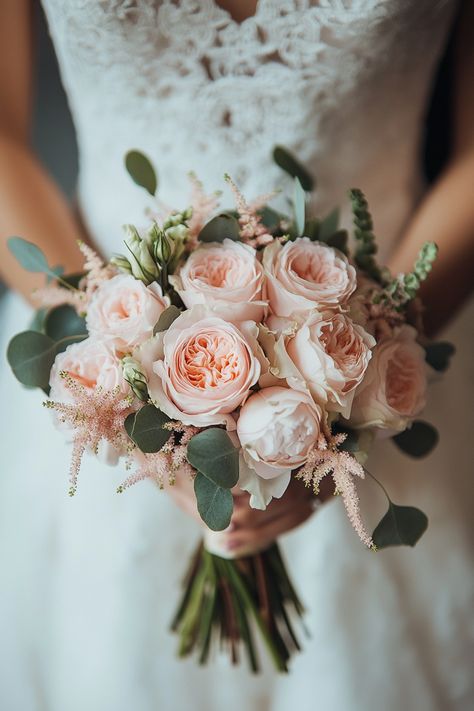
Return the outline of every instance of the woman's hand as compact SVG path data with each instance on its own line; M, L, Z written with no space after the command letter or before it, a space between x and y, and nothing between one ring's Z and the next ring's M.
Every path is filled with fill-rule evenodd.
M249 495L239 490L234 491L234 511L229 528L220 534L219 545L237 555L239 550L245 551L264 548L271 544L277 537L293 529L305 522L315 510L315 501L323 502L333 494L334 487L331 479L323 480L320 493L318 497L299 480L293 478L285 494L279 499L273 499L265 511L253 509L249 506ZM178 478L175 485L166 487L168 492L178 506L204 526L197 509L192 480L186 477Z

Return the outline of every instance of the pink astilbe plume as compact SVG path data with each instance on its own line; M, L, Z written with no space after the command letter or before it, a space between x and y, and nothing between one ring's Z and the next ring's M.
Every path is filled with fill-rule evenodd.
M54 284L49 284L47 286L37 289L31 294L37 308L53 308L62 305L71 305L80 315L84 313L87 303L86 294L78 289L70 289Z
M73 402L69 403L46 401L44 406L57 412L60 421L70 426L73 433L73 448L70 469L70 484L69 495L74 495L77 488L77 481L83 455L86 450L97 452L100 443L103 439L119 452L125 454L130 450L130 442L124 428L125 419L132 411L132 396L122 396L118 388L111 390L106 390L100 387L94 389L86 388L64 371L60 375L65 381L66 386L72 394Z
M104 282L110 279L117 274L117 270L111 264L106 264L92 248L83 241L78 241L79 248L84 257L84 270L86 274L81 281L80 287L85 293L86 303L89 303L91 297L98 287Z
M266 202L261 201L269 196L263 196L254 201L251 206L248 204L240 191L228 174L225 178L232 190L235 197L237 210L239 214L240 236L242 241L254 247L264 246L273 241L273 237L261 222L261 218L256 211Z
M189 232L189 236L187 242L187 248L190 252L198 245L198 237L200 232L206 223L216 211L219 205L219 199L220 193L218 192L208 195L204 191L202 183L192 171L189 175L192 186L191 201L192 215L188 222Z
M93 249L82 241L78 241L78 246L85 259L84 264L85 275L79 283L79 288L63 286L59 283L50 284L33 292L33 299L39 308L52 308L62 305L71 305L81 316L87 311L87 307L93 294L100 284L114 276L117 272L113 266L105 263Z
M170 431L171 436L158 453L141 453L138 468L118 487L117 492L121 493L126 489L147 478L151 479L162 489L166 483L172 486L175 482L176 474L179 469L182 474L187 475L191 478L196 473L187 461L187 446L190 439L201 430L195 427L188 426L176 421L171 421L162 426Z
M346 434L320 436L317 446L312 449L305 464L295 476L300 479L308 486L312 487L315 494L319 494L319 486L322 479L327 475L331 475L335 485L336 493L341 495L350 522L364 544L370 548L375 549L371 536L367 533L361 517L358 494L354 481L355 476L365 478L364 469L354 457L347 452L337 449L346 438Z

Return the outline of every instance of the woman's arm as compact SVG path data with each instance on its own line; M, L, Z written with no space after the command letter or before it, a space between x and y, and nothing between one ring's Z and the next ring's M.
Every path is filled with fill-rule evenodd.
M390 266L394 273L410 270L423 243L428 240L435 241L439 247L439 255L429 279L423 286L421 295L426 308L425 325L428 333L434 333L442 328L466 299L473 287L474 263L474 4L469 0L463 4L457 28L455 51L454 104L454 149L449 163L441 176L425 198L408 227L406 234L391 259Z
M5 282L28 298L33 289L44 284L44 276L25 272L7 250L6 241L9 236L19 235L40 246L53 266L60 264L69 272L79 271L82 266L82 260L76 244L77 239L83 238L65 199L35 157L29 143L32 85L32 65L33 45L32 12L29 0L15 0L15 2L0 2L0 275Z

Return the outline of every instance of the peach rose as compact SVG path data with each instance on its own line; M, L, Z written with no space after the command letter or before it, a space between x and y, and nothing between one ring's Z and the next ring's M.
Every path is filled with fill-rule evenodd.
M261 301L263 278L263 270L253 247L226 238L222 244L214 243L202 246L191 254L177 276L171 277L171 282L188 308L200 304L204 304L213 308L223 318L228 318L234 321L244 320L261 321L266 303Z
M416 330L405 324L389 338L382 340L375 349L364 379L355 394L350 419L351 426L359 428L374 427L399 431L404 430L408 424L424 407L427 382L427 369L424 350L416 341Z
M169 305L169 299L163 296L160 286L154 283L147 287L144 283L130 275L120 274L105 282L97 289L88 308L86 323L90 334L106 340L119 351L126 352L149 338L153 334L153 329L162 313Z
M372 354L371 350L376 343L375 339L360 326L355 324L349 317L342 313L326 312L322 314L313 312L295 334L286 341L286 351L299 373L306 389L310 392L314 399L328 410L341 412L345 418L349 417L355 390L365 375ZM299 388L301 378L297 376L288 378L288 383L293 387Z
M50 399L62 402L69 402L73 400L71 390L66 385L64 380L60 375L61 371L65 371L78 383L86 388L91 389L100 386L108 390L112 390L118 386L125 395L130 392L128 384L123 379L121 362L107 343L89 336L81 342L69 345L64 352L57 355L51 370L50 379Z
M286 473L288 483L290 472L304 464L311 449L318 439L322 415L321 409L307 394L283 387L275 386L260 390L251 396L241 408L237 425L237 432L243 451L244 461L263 479L272 479Z
M274 242L264 249L263 264L266 278L264 296L269 302L272 312L278 316L288 317L297 312L303 312L316 308L320 310L336 308L345 303L356 287L356 270L348 261L343 253L320 242L312 241L307 236L283 244Z
M149 394L156 406L171 417L186 424L204 427L210 425L225 424L228 429L235 429L235 421L231 414L247 397L252 386L258 381L264 360L263 354L257 341L258 329L254 322L242 322L238 326L216 316L209 308L197 306L185 312L174 321L166 332L159 334L135 351L135 357L139 359L148 377Z

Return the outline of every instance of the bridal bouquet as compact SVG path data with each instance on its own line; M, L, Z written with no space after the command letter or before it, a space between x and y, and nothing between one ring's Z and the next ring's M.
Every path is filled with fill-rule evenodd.
M198 511L209 531L218 532L230 526L235 492L247 491L251 508L264 509L284 493L293 477L299 479L317 495L322 479L330 476L361 542L370 549L399 544L414 545L427 527L427 517L416 508L394 504L387 496L389 508L372 534L368 532L360 514L356 484L368 474L365 464L372 440L383 432L411 455L423 456L437 443L433 427L416 419L424 406L429 372L444 369L453 349L447 343L428 344L420 332L417 290L430 271L437 249L433 243L425 244L411 273L393 275L377 263L373 224L361 190L349 191L355 226L351 250L346 232L338 228L337 210L322 220L305 214L306 193L312 188L310 176L286 150L277 147L274 160L295 178L290 216L269 208L270 194L248 203L229 176L225 176L235 195L236 210L218 211L218 194L207 195L194 175L190 207L180 212L165 209L155 196L144 229L126 225L125 252L106 263L85 243L78 244L86 260L83 274L64 275L61 268L50 266L37 246L16 237L9 239L9 248L27 270L45 272L49 282L34 294L40 308L30 329L13 337L8 349L8 360L20 383L43 390L58 426L72 442L69 494L75 494L82 456L88 452L125 462L129 473L118 492L147 477L165 488L186 477L193 481ZM299 645L292 619L304 613L276 543L262 551L244 551L234 560L220 547L217 533L208 535L194 557L173 625L179 636L180 656L196 651L204 664L215 641L227 648L236 662L243 647L253 670L259 669L254 634L258 630L278 670L286 671L290 655ZM126 166L133 179L154 197L158 188L155 169L144 155L134 150L126 155Z

